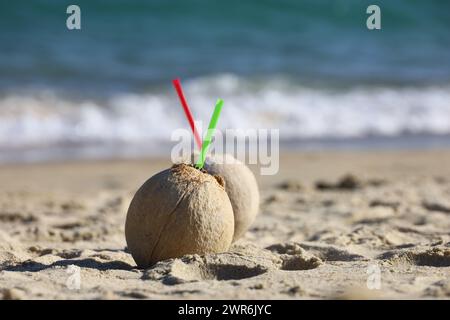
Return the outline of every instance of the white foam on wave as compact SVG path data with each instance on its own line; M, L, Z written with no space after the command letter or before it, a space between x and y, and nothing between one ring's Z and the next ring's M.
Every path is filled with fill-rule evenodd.
M395 136L406 133L450 134L450 86L440 86L417 88L364 87L338 90L300 86L281 79L250 81L231 74L183 81L185 93L195 118L207 125L217 98L223 98L225 102L219 124L219 128L280 128L280 139L331 138L363 137L368 135ZM136 142L169 140L173 129L189 128L176 96L169 83L165 92L138 94L133 93L112 95L107 99L97 100L65 98L48 90L24 94L10 93L0 98L0 147L18 147L41 146L69 143L114 142Z

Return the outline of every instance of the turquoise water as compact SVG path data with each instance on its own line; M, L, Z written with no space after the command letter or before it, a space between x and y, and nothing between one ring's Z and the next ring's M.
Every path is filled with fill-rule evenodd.
M65 25L66 7L74 1L2 1L0 8L0 59L1 89L19 86L45 86L90 89L94 92L105 89L143 90L158 84L163 85L175 76L189 78L222 73L229 73L249 77L285 75L306 83L353 83L414 84L450 82L450 1L403 0L377 1L382 9L382 31L369 31L366 27L366 7L374 1L351 0L323 1L312 0L306 1L135 1L76 1L82 12L82 31L68 31Z
M333 138L358 138L370 136L429 135L450 135L450 1L401 0L379 1L350 0L268 1L135 1L83 1L20 0L0 2L0 148L25 148L66 144L115 143L146 143L169 139L171 130L186 124L169 81L175 77L181 77L196 116L206 121L216 98L220 96L226 101L221 126L279 128L281 140ZM382 10L382 31L369 31L366 27L366 7L375 2ZM66 28L66 7L74 2L81 7L82 30L70 31Z

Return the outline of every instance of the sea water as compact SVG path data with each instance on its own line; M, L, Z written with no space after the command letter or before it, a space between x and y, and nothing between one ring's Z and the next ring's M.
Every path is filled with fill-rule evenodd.
M207 124L217 98L223 98L225 102L218 128L276 128L280 130L281 144L288 148L448 147L450 141L450 1L376 1L381 9L381 30L368 30L366 9L372 1L349 0L333 1L196 1L92 1L76 1L81 10L81 30L68 30L66 8L73 2L44 0L0 2L0 161L39 160L58 158L135 156L165 153L171 148L170 136L174 129L188 126L170 81L179 76L195 118Z

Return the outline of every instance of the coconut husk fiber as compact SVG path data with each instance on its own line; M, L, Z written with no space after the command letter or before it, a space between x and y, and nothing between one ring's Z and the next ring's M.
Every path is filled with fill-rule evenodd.
M213 175L221 176L225 182L225 189L230 199L234 214L234 231L233 242L239 239L248 229L254 221L259 210L260 197L257 182L251 170L244 164L229 154L210 156L206 158L204 167L207 172Z
M234 219L232 206L223 185L223 180L186 164L178 164L153 176L144 183L136 193L130 205L126 219L125 232L128 248L138 266L144 268L162 260L180 257L187 254L203 254L227 251L231 244L234 233Z

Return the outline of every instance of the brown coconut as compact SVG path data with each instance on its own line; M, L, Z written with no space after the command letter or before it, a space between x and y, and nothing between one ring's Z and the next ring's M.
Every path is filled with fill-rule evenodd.
M224 155L220 154L215 156L207 156L204 167L207 172L213 175L221 176L225 181L225 189L230 199L234 214L234 231L233 242L239 239L248 229L254 221L259 210L260 197L257 182L251 170L244 164L229 154Z
M126 239L129 250L138 266L144 268L152 265L161 260L180 257L186 254L201 254L223 252L228 250L232 242L234 230L234 219L232 207L227 194L224 189L222 180L186 164L178 164L153 176L144 183L136 193L129 207L126 220L125 231Z

